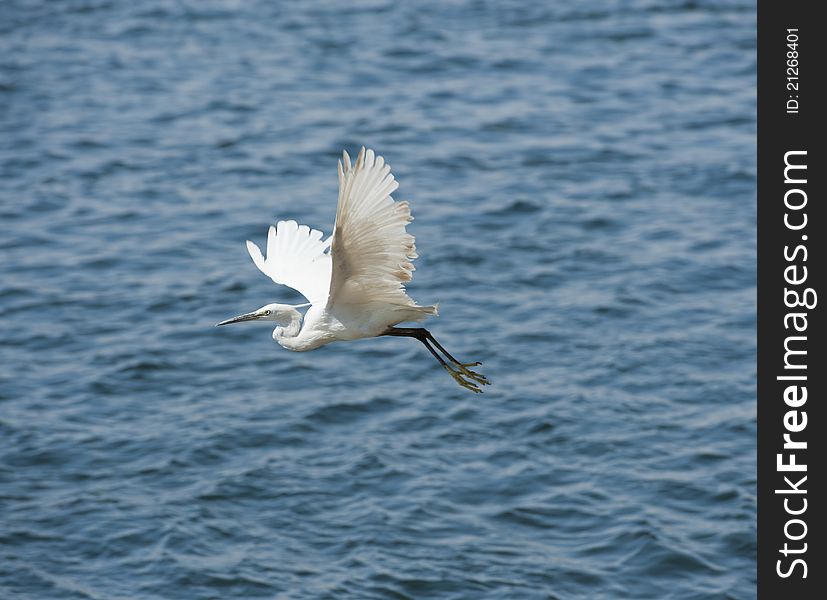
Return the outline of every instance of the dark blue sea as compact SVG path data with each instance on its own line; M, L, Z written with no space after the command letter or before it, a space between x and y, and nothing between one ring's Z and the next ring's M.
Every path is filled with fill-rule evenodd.
M274 599L744 599L754 597L756 545L755 4L749 1L397 2L9 0L0 8L0 599ZM276 345L264 323L215 328L215 322L269 303L303 301L256 271L243 241L265 242L268 224L291 218L331 233L337 195L336 159L366 144L385 156L401 185L394 198L410 200L420 258L408 292L421 304L440 303L440 317L427 325L451 354L479 361L494 384L476 396L456 385L416 340L385 337L292 354Z

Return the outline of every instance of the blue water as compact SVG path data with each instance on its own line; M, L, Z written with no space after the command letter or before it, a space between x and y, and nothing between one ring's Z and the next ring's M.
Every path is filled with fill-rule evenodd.
M755 8L752 2L366 2L310 3L82 0L55 2L14 0L0 5L0 597L9 599L408 598L752 598L755 584ZM380 338L292 354L275 345L266 326L213 327L217 321L274 301L302 301L258 272L245 252L244 239L264 242L267 224L287 217L331 232L337 192L336 157L365 143L389 160L417 219L411 226L421 255L409 293L422 304L440 302L441 316L428 326L454 355L482 362L494 385L478 396L459 388L413 339Z

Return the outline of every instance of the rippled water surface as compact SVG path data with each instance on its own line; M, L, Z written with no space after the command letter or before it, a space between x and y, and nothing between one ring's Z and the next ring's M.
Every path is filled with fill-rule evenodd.
M0 595L11 599L414 598L751 598L755 582L755 209L754 6L752 2L319 2L13 1L0 4ZM299 302L299 296L260 275L245 252L244 239L263 243L269 222L290 217L330 232L336 207L336 156L366 143L392 163L401 186L395 197L412 201L420 260L409 292L421 303L440 302L441 316L428 326L460 358L481 360L494 385L481 396L460 389L413 339L380 338L292 354L274 344L265 325L215 329L215 322L272 301Z

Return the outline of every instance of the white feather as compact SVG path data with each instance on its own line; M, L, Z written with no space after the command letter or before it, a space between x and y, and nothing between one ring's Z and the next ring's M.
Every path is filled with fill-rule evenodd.
M303 225L299 226L295 220L279 222L269 228L266 260L257 245L248 240L247 248L256 266L276 283L293 288L314 304L323 303L327 300L331 277L331 255L326 251L330 245L330 238L322 242L323 233Z
M405 230L412 218L408 202L395 202L390 195L399 187L383 158L362 147L353 168L346 151L339 165L339 196L331 251L333 267L328 304L330 312L343 312L364 311L369 307L380 311L373 320L371 327L384 327L408 320L421 320L437 313L436 306L418 306L405 292L404 283L411 280L414 269L412 262L417 256L414 237Z

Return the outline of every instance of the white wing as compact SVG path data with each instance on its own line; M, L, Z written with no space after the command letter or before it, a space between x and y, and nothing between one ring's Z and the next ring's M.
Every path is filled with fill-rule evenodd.
M276 283L288 286L298 291L312 304L323 303L327 300L331 277L331 255L325 251L330 245L330 238L322 242L323 233L303 225L299 226L295 221L278 221L277 226L270 226L268 234L267 255L265 260L258 246L248 240L247 248L256 266Z
M333 260L333 269L328 306L355 305L378 305L397 310L406 318L398 320L419 320L430 314L436 314L436 307L419 307L405 292L403 283L411 280L414 269L412 262L416 257L414 237L406 232L406 226L412 219L408 203L394 201L390 195L399 186L382 157L363 147L353 168L347 152L343 152L343 161L339 161L339 197L331 253Z

